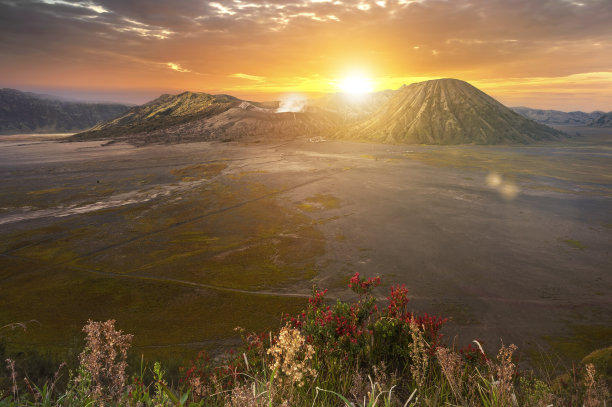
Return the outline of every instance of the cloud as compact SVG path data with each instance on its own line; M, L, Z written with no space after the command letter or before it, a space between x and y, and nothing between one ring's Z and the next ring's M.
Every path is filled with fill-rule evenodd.
M264 77L246 74L240 73L236 73L229 75L229 77L236 78L246 79L248 80L260 82L262 82L266 79Z
M42 2L48 4L53 5L58 4L73 7L79 7L89 9L99 14L106 13L110 12L102 6L89 1L83 1L71 2L63 0L42 0Z
M214 2L210 2L212 3L209 3L211 7L217 9L217 13L221 15L229 15L231 16L236 14L237 13L230 8L225 6L224 6L219 3Z
M166 65L171 69L178 72L186 73L191 72L190 70L183 68L178 64L172 62L168 62Z

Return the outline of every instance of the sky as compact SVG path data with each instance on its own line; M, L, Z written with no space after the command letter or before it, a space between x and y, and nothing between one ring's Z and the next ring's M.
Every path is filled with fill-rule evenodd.
M569 111L612 110L612 0L327 0L261 1L239 0L0 0L0 86L87 100L109 100L141 104L164 93L179 93L186 90L211 93L225 93L252 100L274 100L287 92L314 96L337 91L345 78L352 76L366 77L374 90L395 89L404 84L445 77L465 80L509 106L521 106Z

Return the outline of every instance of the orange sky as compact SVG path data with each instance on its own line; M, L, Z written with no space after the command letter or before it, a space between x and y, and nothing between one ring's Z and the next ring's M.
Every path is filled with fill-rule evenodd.
M0 0L0 86L96 100L112 100L142 103L163 93L176 93L186 90L228 94L258 100L271 100L286 92L300 92L312 95L336 91L343 77L356 72L371 78L376 90L395 89L403 84L433 78L452 77L468 81L507 105L566 110L612 110L612 2L608 0L442 0L347 1L333 0L256 1L242 0L216 1L175 0Z

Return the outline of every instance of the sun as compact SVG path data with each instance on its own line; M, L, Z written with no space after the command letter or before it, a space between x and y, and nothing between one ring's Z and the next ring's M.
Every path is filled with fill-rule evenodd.
M371 79L361 75L353 75L343 78L337 85L339 89L343 92L353 94L361 94L373 92L374 88L373 82Z

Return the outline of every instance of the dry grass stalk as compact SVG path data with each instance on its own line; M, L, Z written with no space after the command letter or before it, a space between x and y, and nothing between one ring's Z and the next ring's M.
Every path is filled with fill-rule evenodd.
M410 321L410 331L412 338L412 342L409 349L411 361L410 369L412 376L416 383L418 388L422 388L424 387L427 375L427 370L429 362L428 348L427 343L423 337L423 335L415 321Z
M496 374L497 378L496 385L498 391L500 403L503 406L508 406L513 405L516 399L513 392L513 386L512 381L516 370L516 366L512 361L512 355L517 349L516 345L512 344L507 347L502 345L498 353L497 358L499 363L496 367Z
M99 400L105 399L118 401L124 390L126 380L127 356L127 351L131 345L132 335L123 334L121 330L117 331L114 326L115 320L109 320L105 322L94 322L89 320L83 329L86 334L86 347L80 356L80 364L91 377L93 387L91 390L92 396Z
M606 401L609 396L610 395L606 385L603 380L597 380L595 367L591 362L585 366L585 375L584 379L585 393L583 407L597 407L606 405Z
M465 401L462 394L462 378L463 362L460 355L447 348L438 348L436 351L436 356L444 374L450 386L455 399L463 404Z
M262 405L262 401L258 400L254 386L249 386L245 384L241 386L237 386L232 389L231 395L229 401L224 405L227 407L254 407Z
M394 374L389 375L386 373L387 368L384 362L380 362L379 364L372 366L373 378L365 371L360 371L356 370L352 376L351 387L349 393L353 399L359 402L363 401L363 405L367 405L366 400L371 400L376 394L376 388L381 392L389 391L397 380Z
M11 374L12 385L11 386L11 390L13 394L14 400L18 400L18 389L16 377L15 361L11 359L6 359L7 367Z

